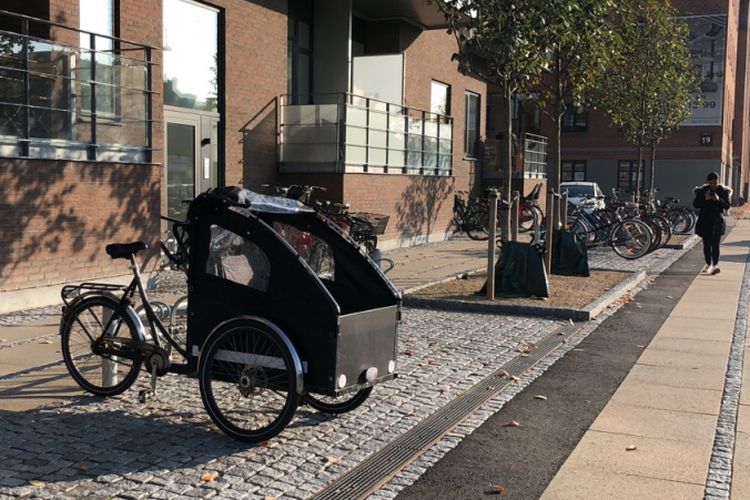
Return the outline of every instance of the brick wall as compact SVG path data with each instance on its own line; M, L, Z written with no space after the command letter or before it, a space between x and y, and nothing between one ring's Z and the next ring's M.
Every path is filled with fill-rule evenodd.
M112 261L104 251L105 245L112 241L126 242L144 240L153 248L158 248L160 167L156 165L139 165L5 159L0 164L0 245L0 292L91 278L124 274L129 272L122 261Z
M431 233L441 233L447 230L452 216L452 194L454 190L473 190L481 167L478 161L464 159L464 124L465 110L464 95L467 90L481 95L481 127L482 140L485 126L486 85L477 79L459 74L455 63L451 62L451 56L456 50L455 39L442 29L413 33L407 33L402 38L402 49L405 55L405 82L404 105L418 109L429 110L431 102L431 81L436 80L451 85L451 114L454 118L453 139L454 158L452 177L442 177L380 174L344 174L344 200L352 205L352 210L388 214L390 218L386 233L381 239L421 237Z
M103 251L109 241L145 240L154 248L158 247L160 228L158 216L163 210L166 187L163 182L164 140L161 61L163 13L161 0L119 0L120 12L117 27L121 38L157 47L152 56L155 64L153 74L153 165L141 165L33 160L5 160L0 163L0 208L4 215L0 228L0 292L127 273L121 261L112 261ZM242 0L217 0L211 4L222 10L224 22L226 82L226 99L224 120L226 172L226 183L253 185L276 180L276 97L286 91L286 0L266 0L253 3ZM49 19L75 28L79 23L79 0L49 0ZM80 43L78 33L56 28L50 31L51 38L75 47ZM123 110L133 111L128 101L123 99ZM108 134L108 125L102 123L101 135Z
M268 0L253 2L242 0L219 0L213 4L226 10L226 88L226 185L242 184L251 187L275 181L277 168L276 129L276 98L287 91L287 31L286 0Z

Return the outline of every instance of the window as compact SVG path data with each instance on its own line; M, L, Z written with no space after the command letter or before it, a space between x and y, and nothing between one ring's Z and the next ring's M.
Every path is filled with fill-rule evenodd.
M464 149L466 157L474 158L478 158L479 154L479 141L480 119L480 95L470 92L466 92L465 97L465 134Z
M582 132L587 131L588 123L588 112L581 106L575 107L568 105L563 118L562 127L562 131L567 132Z
M450 115L450 102L451 98L450 85L439 82L433 80L431 84L431 105L430 112L443 115Z
M539 99L539 94L532 94L527 96L514 95L512 102L513 121L512 126L515 134L520 137L525 133L540 134L540 124L541 112L537 102Z
M113 85L117 83L115 79L115 65L119 63L116 59L115 48L112 38L115 34L115 9L114 0L80 0L79 6L80 22L80 29L99 35L106 35L93 37L88 33L80 33L81 58L80 67L80 81L91 80L92 70L91 63L93 54L95 54L96 70L96 105L98 118L114 118L117 114L117 94ZM91 111L91 89L89 85L82 83L81 88L80 105L83 117L87 118Z
M586 181L586 161L563 161L561 164L561 182L578 181Z
M206 273L215 276L264 292L268 290L271 269L268 257L256 244L229 230L212 224L209 251L206 267Z
M164 0L163 6L164 32L163 62L164 86L164 104L179 107L212 112L218 112L218 10L184 0Z
M637 168L636 170L637 160L625 160L623 161L619 161L618 166L618 177L617 184L618 188L624 191L635 192ZM640 182L640 190L643 190L644 180L643 163L641 163Z
M290 104L308 104L312 102L312 25L312 19L313 15L311 7L312 2L303 2L298 1L290 3L289 7L287 48L288 52L287 57L287 92L290 97Z
M497 92L487 94L487 101L488 101L486 113L486 119L487 123L486 127L488 131L501 131L503 126L502 122L504 105L504 98L502 94Z

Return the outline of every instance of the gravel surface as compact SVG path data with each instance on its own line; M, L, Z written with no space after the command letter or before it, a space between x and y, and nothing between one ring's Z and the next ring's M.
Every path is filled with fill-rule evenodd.
M619 271L592 271L590 277L573 277L552 275L548 276L550 297L545 299L519 297L506 294L496 296L496 301L511 304L574 308L582 308L598 298L604 293L631 276L631 273ZM437 298L484 301L487 297L479 292L486 282L486 274L467 277L469 279L459 279L431 286L415 291L413 295L425 298Z

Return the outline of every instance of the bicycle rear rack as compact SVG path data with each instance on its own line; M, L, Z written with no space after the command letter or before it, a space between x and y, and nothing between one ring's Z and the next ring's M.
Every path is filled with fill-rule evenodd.
M61 297L66 306L70 305L70 301L81 294L83 290L103 292L108 291L125 291L129 287L122 285L101 283L85 282L77 285L67 285L62 288Z

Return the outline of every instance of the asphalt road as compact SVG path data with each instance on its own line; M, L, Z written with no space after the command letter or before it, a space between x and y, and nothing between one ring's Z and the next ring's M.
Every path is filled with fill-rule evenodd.
M504 500L538 499L574 448L629 372L703 265L702 246L699 244L675 263L632 302L604 321L597 329L492 417L397 497L401 500L436 498L457 499L491 498L495 496ZM520 423L519 427L506 426L512 419ZM537 394L547 396L547 400L534 399ZM503 495L499 497L498 486L503 488Z

